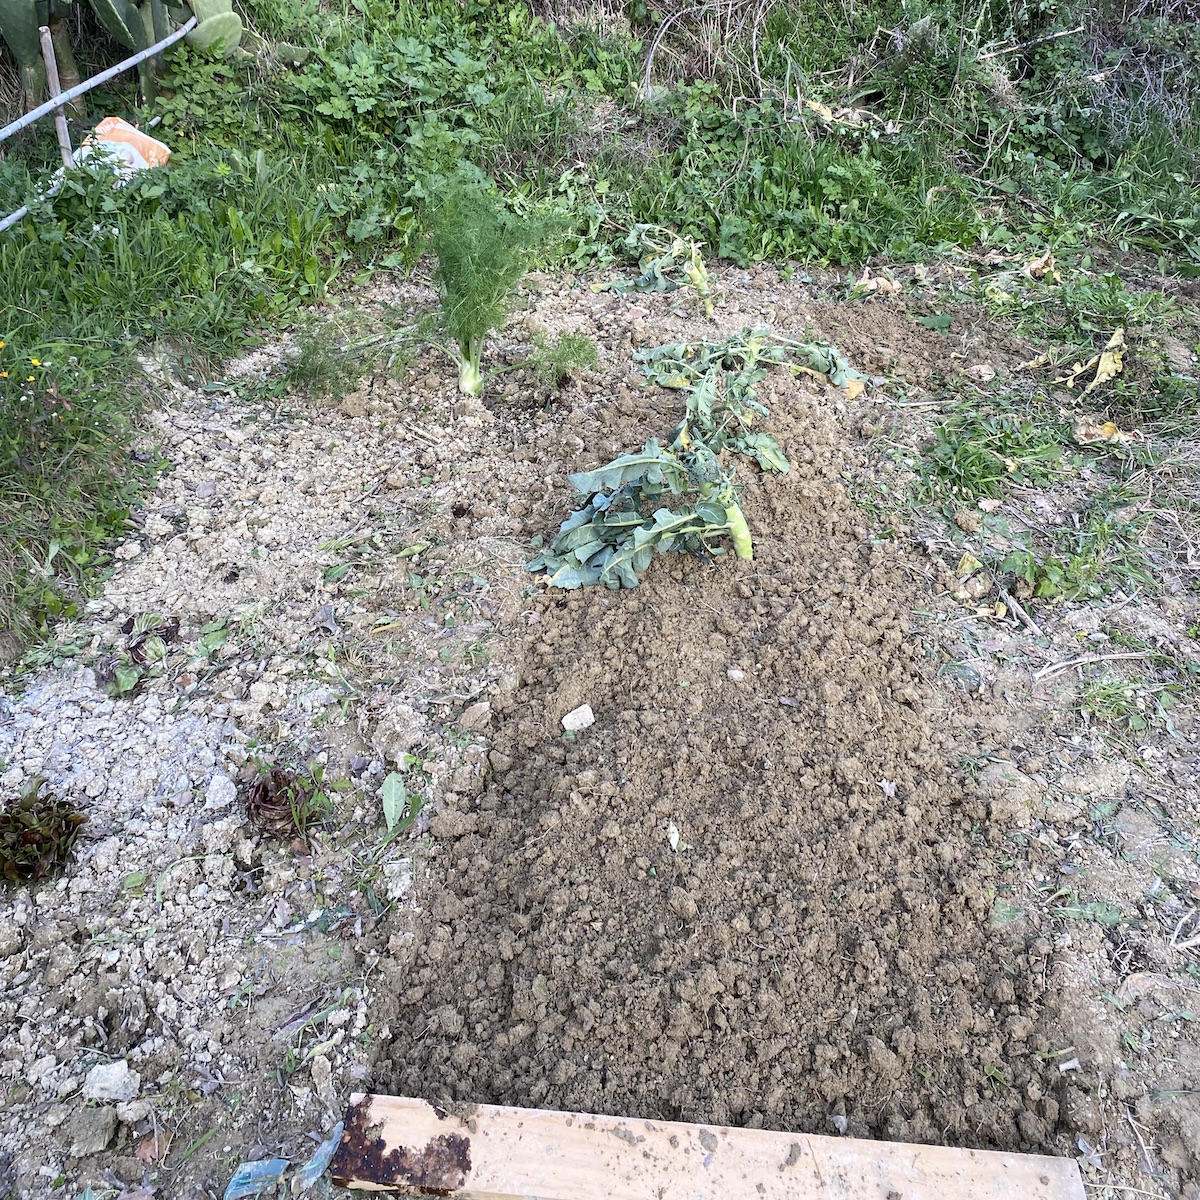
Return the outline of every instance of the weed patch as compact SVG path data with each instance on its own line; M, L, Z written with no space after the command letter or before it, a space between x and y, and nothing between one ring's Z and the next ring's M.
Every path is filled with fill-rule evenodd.
M594 369L598 361L598 352L594 341L582 334L567 333L552 342L540 336L535 338L534 351L529 360L537 379L543 386L556 391L580 372Z
M45 778L35 776L23 789L21 795L0 808L0 877L10 883L36 882L60 868L68 857L86 817L75 810L70 803L43 790Z
M1178 701L1179 691L1178 685L1142 680L1127 680L1106 676L1089 682L1084 688L1080 702L1082 710L1087 717L1119 732L1130 733L1142 733L1154 727L1175 735L1169 712Z
M251 768L252 780L247 794L246 807L251 820L265 831L284 841L296 841L307 847L314 832L330 814L332 806L329 790L324 781L324 769L319 763L296 769L271 763L260 763Z
M1063 477L1068 469L1065 453L1065 431L1060 427L1014 411L983 412L961 407L938 427L926 455L927 492L945 496L951 503L999 498L1012 483L1044 487Z

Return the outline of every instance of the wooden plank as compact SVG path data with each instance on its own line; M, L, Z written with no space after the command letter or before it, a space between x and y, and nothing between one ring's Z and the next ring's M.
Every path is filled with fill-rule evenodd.
M1052 1200L1085 1200L1077 1164L1071 1159L820 1136L481 1105L436 1106L423 1100L358 1094L352 1097L342 1141L329 1167L339 1186L478 1200Z

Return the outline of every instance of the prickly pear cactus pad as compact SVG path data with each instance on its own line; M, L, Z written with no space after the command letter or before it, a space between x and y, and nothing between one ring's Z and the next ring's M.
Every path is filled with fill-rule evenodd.
M91 0L93 8L104 27L116 40L129 49L139 49L143 47L144 31L141 16L136 6L127 0Z
M238 48L242 37L243 27L240 18L233 12L230 0L193 0L191 8L199 23L186 37L186 42L196 50L214 57L228 56Z

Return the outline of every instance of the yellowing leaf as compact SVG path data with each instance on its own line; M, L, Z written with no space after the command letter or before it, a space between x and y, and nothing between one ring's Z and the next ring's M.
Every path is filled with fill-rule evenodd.
M1026 262L1022 269L1023 273L1030 278L1037 280L1046 280L1050 282L1061 282L1061 276L1055 267L1055 260L1051 251L1046 251L1043 255L1032 258Z
M801 365L793 365L791 369L796 374L806 375L823 384L827 385L830 383L829 376L810 367Z
M1109 340L1103 352L1090 358L1086 363L1077 362L1069 373L1056 379L1055 383L1062 383L1069 387L1074 387L1083 375L1095 370L1095 376L1084 390L1085 394L1113 378L1123 370L1123 356L1126 349L1123 328L1118 328Z
M902 290L900 282L885 276L871 276L869 268L864 268L863 275L854 285L856 291L872 294L888 295L899 294Z
M1085 393L1092 391L1104 383L1112 379L1123 370L1123 356L1126 348L1123 328L1117 328L1100 356L1095 377L1085 389Z
M172 1139L171 1133L165 1129L155 1131L140 1140L134 1152L134 1157L140 1161L146 1163L160 1162L165 1158L169 1149Z
M1069 373L1055 379L1055 383L1063 383L1069 388L1074 387L1080 377L1099 364L1100 356L1096 355L1086 363L1076 362Z
M1028 361L1018 365L1014 370L1031 370L1048 365L1051 361L1051 355L1044 353Z
M803 103L807 108L816 113L828 122L833 122L835 117L832 109L825 105L817 101L805 99Z
M1073 421L1072 434L1075 440L1081 444L1107 443L1116 444L1132 441L1136 435L1121 430L1117 424L1110 420L1105 420L1090 414L1078 414Z
M865 389L865 382L860 379L851 379L846 384L844 388L844 393L847 399L852 400L858 397Z
M966 552L962 557L959 564L958 571L960 575L969 575L981 569L983 565L972 553Z
M681 374L665 377L660 377L657 381L662 387L673 389L686 389L691 385L692 381L688 376Z

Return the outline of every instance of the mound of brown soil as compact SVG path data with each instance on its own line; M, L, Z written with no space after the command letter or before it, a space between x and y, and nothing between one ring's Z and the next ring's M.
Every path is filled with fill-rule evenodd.
M839 481L843 462L828 396L776 374L767 401L793 473L748 480L745 506L758 543L754 563L659 559L637 592L542 592L532 602L520 681L493 742L491 778L480 796L461 795L430 827L438 841L423 894L435 898L407 937L393 938L398 1030L377 1082L392 1093L699 1121L827 1130L992 1147L1044 1149L1059 1116L1038 1052L1048 1048L1036 1026L1046 972L987 925L993 895L1004 878L1003 829L973 781L950 767L969 751L956 728L956 697L929 682L936 672L910 622L921 599L900 552L863 531ZM568 741L560 718L587 702L597 723ZM632 446L649 430L626 423L619 441ZM586 445L614 431L579 428Z

